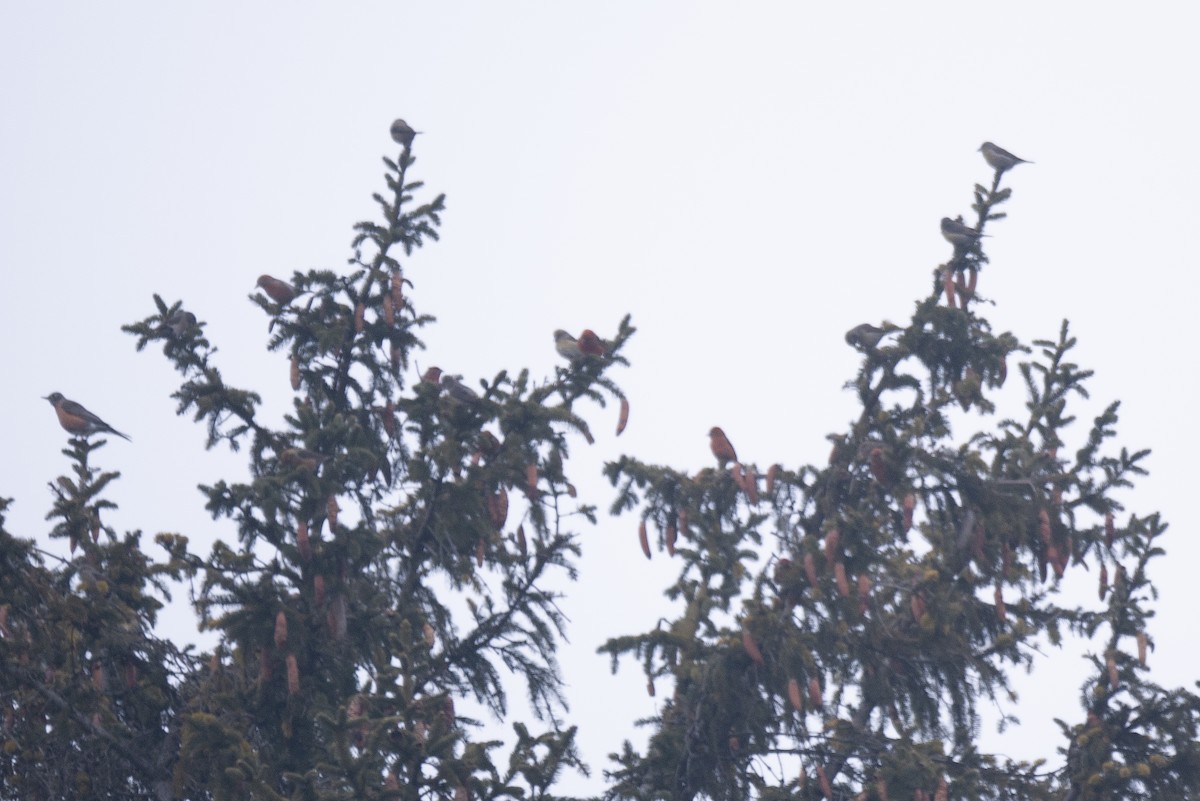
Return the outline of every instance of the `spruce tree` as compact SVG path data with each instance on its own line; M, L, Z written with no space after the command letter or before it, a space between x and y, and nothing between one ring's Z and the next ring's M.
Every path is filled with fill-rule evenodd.
M0 798L15 801L64 801L70 799L172 799L170 767L179 748L178 729L172 722L182 709L188 686L198 664L188 651L154 635L153 628L171 586L190 570L183 539L167 533L155 538L166 552L160 562L143 553L141 531L120 535L102 519L116 505L102 496L119 474L95 468L90 462L105 441L72 437L63 453L71 464L71 473L49 485L55 501L47 519L55 522L48 536L67 542L68 558L62 558L15 537L5 530L3 512L9 501L0 500L0 702L3 730L0 757Z
M861 368L851 385L861 410L842 432L830 436L833 448L825 464L762 467L737 463L713 431L719 466L691 474L625 456L605 469L618 494L613 513L638 509L642 547L650 557L650 536L680 564L678 578L666 593L678 606L677 616L644 633L614 638L602 648L614 661L632 657L665 696L644 750L626 742L609 774L608 798L739 801L746 798L861 799L1178 799L1195 797L1200 789L1200 698L1188 690L1160 688L1150 677L1152 566L1165 525L1157 514L1127 513L1117 496L1142 474L1146 451L1115 446L1118 403L1107 406L1080 441L1067 431L1091 373L1071 361L1075 342L1065 321L1055 337L1024 345L1011 332L995 333L985 316L979 277L988 260L980 237L1012 193L1000 183L1011 163L1000 163L991 184L974 186L975 229L948 217L941 226L954 251L935 271L932 293L917 302L908 325L858 325L845 339L862 352ZM980 703L1001 704L1013 725L1012 672L1053 660L1040 646L1084 637L1093 647L1075 718L1061 721L1061 746L1043 760L1020 762L982 751ZM1027 396L1023 415L997 420L992 395L1006 382L1015 365ZM1062 584L1087 572L1098 582L1098 601L1090 606L1063 601Z
M294 398L282 421L263 411L259 393L225 383L202 321L182 305L156 298L157 313L128 328L141 348L156 342L184 380L175 394L179 411L207 425L209 448L222 443L247 455L251 481L218 481L202 488L210 514L235 522L238 542L218 543L202 561L197 605L203 629L217 632L220 643L195 677L177 723L180 735L175 791L196 786L213 799L333 799L551 797L555 780L567 769L583 769L564 710L556 651L565 623L548 582L556 576L574 577L579 548L572 518L595 520L595 508L578 500L567 471L572 448L594 439L579 404L625 401L608 374L633 330L626 318L607 342L599 339L543 382L518 367L475 382L431 366L418 378L414 369L420 331L435 319L417 311L413 289L419 248L438 238L445 196L417 201L423 183L411 180L415 132L397 120L398 158L384 158L387 191L374 195L382 219L357 223L347 268L295 271L287 282L264 274L252 299L263 311L271 350L280 353ZM462 707L469 700L513 730L507 758ZM509 675L523 682L537 730L514 712L505 687Z
M609 374L633 328L623 319L609 338L554 334L564 364L543 382L517 367L474 382L453 375L452 366L415 370L421 329L436 321L414 305L419 248L436 239L446 202L410 180L416 131L397 121L398 158L384 158L386 191L375 196L382 219L357 224L347 267L261 277L256 303L293 396L278 420L254 390L226 385L204 321L177 300L128 327L140 350L154 343L182 376L176 409L206 426L209 444L245 453L250 480L220 480L201 488L210 515L234 523L238 539L196 554L184 534L119 534L103 522L115 473L94 467L105 441L74 436L65 450L70 472L52 483L51 536L67 542L68 557L56 557L7 532L0 499L0 799L555 799L565 770L586 770L575 747L576 722L565 714L556 650L566 628L551 581L575 576L580 521L596 522L596 508L578 498L567 469L572 448L594 439L584 412L619 401L618 434L629 408ZM954 250L906 325L859 325L845 337L863 356L852 387L860 407L821 465L743 465L717 428L712 433L717 464L694 475L625 457L605 468L617 492L614 513L639 509L641 550L664 549L681 567L668 593L680 611L648 632L613 639L601 649L614 661L635 657L663 702L643 749L626 742L609 773L604 796L615 799L1084 799L1197 797L1199 697L1151 681L1153 566L1166 525L1157 514L1131 513L1122 506L1148 452L1115 446L1118 404L1107 406L1081 439L1070 431L1091 372L1074 364L1069 326L1028 345L988 324L979 280L988 260L979 236L1009 198L1002 161L990 186L975 186L975 231L949 218L942 225ZM1043 649L1074 636L1092 648L1077 717L1061 721L1060 751L1028 764L987 753L980 746L980 700L1013 711L1012 672L1055 658ZM200 623L219 643L204 655L153 635L153 627L175 581L191 579ZM1024 383L1023 413L997 421L994 400L1012 366ZM1070 603L1062 587L1085 578L1098 584L1094 605ZM519 712L507 694L511 675L522 681L529 701ZM483 728L489 719L512 729L507 745Z
M208 448L223 445L247 456L250 481L221 480L201 488L207 511L236 525L237 540L197 555L182 534L160 534L163 562L149 559L136 532L120 537L101 522L106 487L119 475L90 467L89 458L104 441L73 437L67 451L75 475L54 482L53 537L69 538L72 558L58 562L0 528L0 687L4 733L1 773L4 799L282 799L555 798L555 784L566 770L584 770L565 711L556 652L566 624L550 584L575 577L579 521L595 521L595 507L580 500L567 472L571 451L594 437L579 408L620 401L619 434L629 407L609 375L633 329L626 318L607 341L588 331L557 343L566 361L545 381L517 368L474 383L435 367L414 374L420 330L435 319L416 310L411 274L418 274L417 249L437 238L445 197L416 202L422 183L409 180L415 132L398 121L392 132L401 152L385 161L386 192L375 195L382 220L356 224L348 268L296 271L287 282L264 274L252 299L263 311L268 348L278 351L294 400L280 421L264 410L260 393L225 383L204 321L182 304L155 297L155 313L128 327L140 350L154 343L181 375L176 411L206 426ZM215 633L219 645L197 656L149 634L173 580L192 579L200 628ZM472 704L511 730L506 746L465 708ZM506 694L516 678L529 697L521 712Z

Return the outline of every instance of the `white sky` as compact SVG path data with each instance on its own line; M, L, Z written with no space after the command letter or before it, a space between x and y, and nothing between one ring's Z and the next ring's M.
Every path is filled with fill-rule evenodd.
M554 328L612 330L627 311L640 330L627 351L634 366L616 375L633 402L629 431L614 441L615 408L596 413L597 446L579 449L573 478L603 509L612 499L599 465L621 453L690 470L709 463L706 430L721 424L745 461L798 465L826 458L825 436L854 416L853 396L841 388L858 363L841 334L859 321L905 320L949 248L937 231L941 216L970 215L971 185L991 177L976 148L987 138L1036 163L1010 172L1010 218L993 224L980 289L997 302L990 319L1025 340L1054 336L1066 316L1080 340L1075 360L1097 371L1084 421L1115 397L1123 400L1122 444L1153 448L1152 475L1127 502L1139 514L1161 509L1172 524L1169 553L1152 571L1161 588L1153 676L1169 687L1200 679L1193 655L1196 430L1190 424L1198 388L1192 331L1194 267L1187 238L1200 215L1194 7L1103 3L529 3L58 3L0 4L0 353L9 426L0 431L0 496L14 497L9 530L46 542L47 482L66 470L64 436L42 396L56 390L85 404L135 440L110 442L98 462L124 475L107 493L122 509L107 520L121 529L185 532L199 546L231 530L209 519L195 485L241 472L238 458L202 451L203 430L174 415L175 375L157 350L138 355L118 326L152 313L151 292L186 302L208 325L226 380L264 392L269 410L282 414L290 396L285 355L266 353L266 319L246 298L259 274L344 266L353 222L376 217L370 193L383 190L380 155L394 153L387 126L399 115L418 128L416 176L449 198L442 239L410 262L416 304L439 318L418 361L477 378L508 367L552 371ZM639 554L632 517L585 531L583 577L565 606L576 625L565 659L576 717L595 726L583 743L594 770L654 707L635 664L613 678L594 648L609 636L648 629L666 611L657 598L676 568L660 553L648 564ZM1059 659L1022 685L1027 730L1003 746L1017 756L1054 755L1053 715L1072 716L1082 663ZM1015 414L1020 381L1004 390ZM186 615L165 627L186 637ZM1079 579L1090 596L1095 572Z

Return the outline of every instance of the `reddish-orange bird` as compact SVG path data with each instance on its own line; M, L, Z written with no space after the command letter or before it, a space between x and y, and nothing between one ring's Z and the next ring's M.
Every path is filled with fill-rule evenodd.
M295 298L297 292L292 285L286 282L265 274L259 277L257 281L257 286L261 288L272 300L281 305L285 305Z
M738 462L735 450L726 435L720 427L714 427L709 431L711 449L713 454L717 459L720 467L724 467L728 462Z
M590 329L584 329L579 336L577 341L578 349L584 354L588 356L602 356L606 354L607 350L603 341Z
M43 397L54 406L60 424L63 429L74 435L86 437L96 433L109 432L131 441L129 436L116 430L96 415L78 403L67 399L61 393L55 392L50 395Z
M421 381L434 386L438 386L440 382L442 371L439 367L431 366L423 373Z

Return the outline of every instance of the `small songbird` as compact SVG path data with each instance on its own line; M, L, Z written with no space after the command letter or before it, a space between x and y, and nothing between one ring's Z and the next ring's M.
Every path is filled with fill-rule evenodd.
M296 294L295 288L290 284L286 282L265 274L259 277L257 281L257 286L259 287L278 304L285 305L295 298Z
M431 366L422 374L421 382L424 383L430 384L436 387L439 385L442 374L441 368L435 366Z
M473 390L462 383L454 376L447 374L443 374L440 379L440 383L447 395L451 400L466 404L475 404L479 403L480 399L479 395Z
M396 119L392 124L390 130L391 135L394 141L399 144L406 150L410 148L416 135L420 133L411 128L403 119Z
M881 327L866 323L861 324L849 330L845 335L845 341L854 348L866 352L876 348L882 338L892 332L900 330L900 327L888 321L884 321Z
M174 313L165 319L164 324L167 329L171 330L175 337L182 337L185 332L197 326L198 321L195 315L189 311L179 310Z
M585 355L580 348L578 342L575 337L571 335L564 330L559 329L554 331L555 348L558 354L573 363L584 360Z
M1021 163L1034 163L1020 158L989 141L982 144L979 150L983 155L987 163L995 169L997 173L1002 173Z
M279 453L279 463L287 469L299 468L310 471L315 471L319 465L327 461L329 457L325 456L304 448L287 448Z
M607 352L607 348L603 340L590 329L584 329L581 333L577 341L580 350L584 355L591 356L604 356Z
M981 238L987 236L961 222L944 216L941 221L941 231L944 238L954 246L956 250L965 250L969 248Z
M728 462L737 462L737 455L731 443L723 431L720 427L712 427L709 432L711 449L713 454L717 459L720 467L724 468Z
M116 430L96 415L78 403L67 399L61 393L55 392L48 396L44 396L54 407L61 427L72 434L87 437L95 433L107 432L115 434L131 442L130 436Z

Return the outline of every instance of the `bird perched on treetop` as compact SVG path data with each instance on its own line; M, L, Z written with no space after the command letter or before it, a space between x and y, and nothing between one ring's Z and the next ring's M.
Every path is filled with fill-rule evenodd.
M987 236L961 222L944 216L941 221L941 231L944 238L954 246L956 250L966 250L981 238Z
M585 355L580 348L577 339L564 330L558 329L554 331L555 348L558 354L573 363L584 359Z
M709 430L710 441L710 445L713 455L717 458L720 467L724 467L728 462L737 462L737 458L735 450L727 437L720 427L714 427Z
M982 153L987 163L995 169L997 173L1001 173L1021 163L1034 163L1018 157L991 142L984 142L978 150Z
M422 374L421 383L426 383L435 386L439 386L442 373L442 371L439 367L431 366Z
M286 282L265 274L259 277L257 281L257 286L259 287L278 304L285 305L295 298L297 292L292 285Z
M399 144L406 150L410 148L416 135L420 133L411 128L404 120L398 118L392 124L390 130L391 135L394 141Z
M888 321L884 321L881 327L866 323L861 324L849 330L845 335L845 342L855 348L863 352L875 349L882 338L892 332L900 330L900 327Z
M579 348L584 355L591 356L604 356L607 352L607 345L595 332L590 329L584 329L577 340Z
M116 430L96 415L78 403L67 399L61 393L55 392L48 396L44 396L54 407L61 427L72 434L87 437L94 433L109 432L131 441L129 436Z
M188 311L178 310L164 320L164 328L169 329L173 333L175 337L182 337L184 333L198 325L198 321L195 315Z

